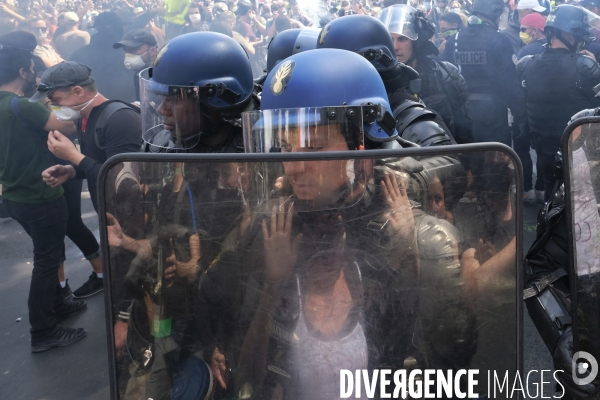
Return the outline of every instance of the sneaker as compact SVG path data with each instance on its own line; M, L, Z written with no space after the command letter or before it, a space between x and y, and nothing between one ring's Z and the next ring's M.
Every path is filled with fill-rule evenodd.
M64 288L61 288L63 298L66 300L67 299L73 295L73 293L68 283L68 279L66 279L66 283Z
M41 339L31 339L31 343L32 353L36 353L46 351L56 347L67 346L80 340L86 336L86 331L82 328L68 328L60 326L57 326L53 333Z
M537 200L536 194L534 189L532 189L524 193L523 196L524 203L530 205L534 204L538 201Z
M87 303L84 301L68 301L70 302L65 302L63 306L59 310L55 310L57 320L61 321L83 311L87 308Z
M103 279L98 277L95 272L92 272L87 282L86 282L79 288L73 292L73 296L75 299L89 297L95 294L100 292L104 289L103 284Z
M545 203L545 191L537 190L535 190L535 192L538 204L539 203Z

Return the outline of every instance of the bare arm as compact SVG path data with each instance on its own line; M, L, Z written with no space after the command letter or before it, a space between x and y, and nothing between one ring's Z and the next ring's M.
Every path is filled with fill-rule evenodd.
M71 121L61 121L57 119L53 112L51 113L49 118L44 128L45 131L52 131L57 130L69 136L75 133L76 129L75 124Z

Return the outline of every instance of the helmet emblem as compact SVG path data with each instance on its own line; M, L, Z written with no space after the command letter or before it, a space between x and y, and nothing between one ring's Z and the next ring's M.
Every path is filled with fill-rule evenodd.
M320 32L318 41L319 45L323 45L325 38L327 35L330 28L330 24L328 24Z
M164 55L168 50L170 44L168 43L167 43L161 47L158 53L154 62L154 66L158 66L158 65L160 61Z
M273 77L271 81L271 89L273 94L277 95L281 94L286 87L289 80L293 72L295 65L295 60L288 60L281 64Z

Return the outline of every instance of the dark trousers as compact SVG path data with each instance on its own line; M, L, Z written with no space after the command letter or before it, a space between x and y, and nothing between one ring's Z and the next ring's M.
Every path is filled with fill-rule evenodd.
M81 216L81 196L83 180L68 180L63 184L64 196L66 200L68 212L68 218L66 232L66 236L70 238L81 251L87 260L92 260L96 258L100 255L100 247L94 235L83 222Z
M56 327L55 310L63 306L64 302L57 274L61 257L64 252L64 240L68 216L67 207L65 198L61 196L58 200L46 203L35 204L14 202L3 199L10 216L18 222L32 239L34 252L33 259L33 269L28 300L29 316L32 337L39 338L51 332Z
M533 163L531 157L530 151L531 143L531 136L527 133L513 140L513 148L519 157L521 161L523 168L523 173L524 191L527 192L533 188ZM538 173L539 176L539 170Z
M499 102L492 100L468 100L469 109L469 113L473 121L473 134L475 143L488 142L498 142L511 146L511 135L510 128L508 124L508 109Z
M554 175L555 165L555 158L556 154L560 148L560 138L556 139L548 137L541 137L533 132L533 143L537 154L538 160L537 166L538 170L538 175L541 175L544 183L545 197L545 201L548 201L553 189L556 179Z

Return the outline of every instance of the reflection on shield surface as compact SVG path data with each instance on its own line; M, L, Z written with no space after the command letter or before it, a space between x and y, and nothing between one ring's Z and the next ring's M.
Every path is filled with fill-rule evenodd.
M600 219L599 215L600 179L599 163L600 159L599 146L600 123L583 121L568 128L563 142L563 153L565 169L565 185L571 236L572 268L571 272L574 304L573 306L574 342L575 351L581 350L592 354L596 359L600 359L600 288Z
M110 344L112 392L116 399L340 399L340 370L444 370L479 369L477 393L487 395L488 370L513 377L520 367L521 314L520 307L520 212L517 193L522 193L520 166L508 148L490 144L474 148L451 146L443 149L224 155L123 155L104 167L101 186L105 270L109 277L109 329L115 333ZM367 398L364 389L358 398Z

